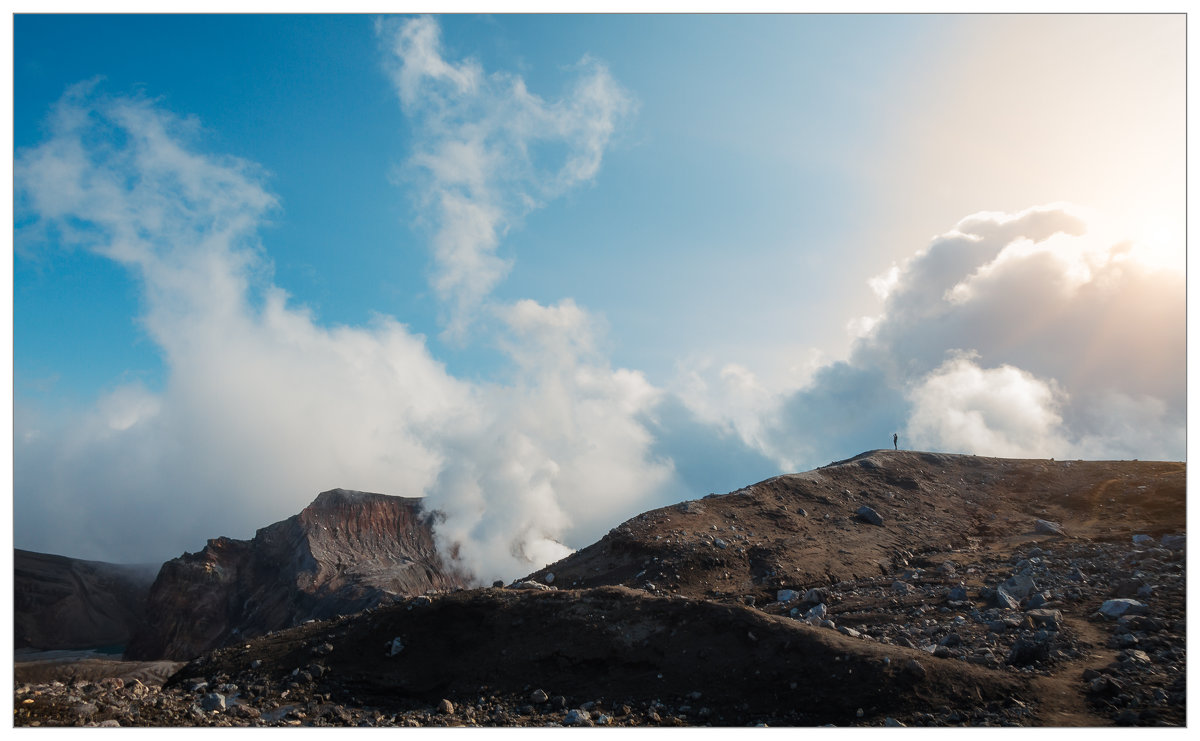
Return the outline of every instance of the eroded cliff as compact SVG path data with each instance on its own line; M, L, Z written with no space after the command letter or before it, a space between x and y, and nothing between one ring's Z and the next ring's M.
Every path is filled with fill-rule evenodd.
M130 642L125 656L140 659L189 659L205 651L238 640L391 602L398 598L464 587L467 579L446 566L435 549L432 514L423 511L420 499L336 489L322 493L299 514L259 530L252 540L213 539L199 553L188 553L164 564L148 595L146 627Z

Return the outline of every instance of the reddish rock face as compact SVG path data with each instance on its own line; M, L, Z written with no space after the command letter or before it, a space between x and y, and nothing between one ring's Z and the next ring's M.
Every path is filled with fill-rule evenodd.
M249 542L218 537L197 553L188 553L164 564L147 600L147 627L135 635L125 654L130 659L189 659L209 649L317 619L356 612L405 597L467 586L467 578L446 567L436 551L432 527L434 514L422 512L421 500L337 489L323 493L298 515L259 530Z

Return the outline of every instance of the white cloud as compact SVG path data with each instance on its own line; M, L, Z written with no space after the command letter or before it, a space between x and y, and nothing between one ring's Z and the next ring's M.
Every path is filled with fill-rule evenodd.
M421 87L430 84L444 84L455 94L467 94L478 88L483 77L482 71L477 64L469 60L457 65L445 61L441 54L440 28L433 18L424 17L412 19L400 25L390 25L381 19L376 23L376 32L386 37L390 47L385 63L400 96L406 106L418 106L436 104L440 99L421 95Z
M496 254L503 235L529 212L562 193L594 178L619 124L633 109L633 102L599 61L586 57L577 64L575 81L563 99L546 101L529 90L521 77L500 72L487 74L473 61L454 62L445 59L437 22L427 17L395 22L380 21L376 29L385 46L385 62L403 108L416 125L417 139L407 168L424 194L423 206L433 212L435 273L432 280L439 297L450 304L446 335L462 341L491 290L508 274L512 260Z
M907 429L905 445L1001 455L1124 457L1182 459L1185 454L1185 292L1182 274L1140 261L1136 247L1087 234L1085 224L1074 208L1054 204L1012 214L976 213L870 284L885 301L880 314L849 325L857 338L850 357L820 369L809 385L785 397L768 419L760 447L787 467L817 465L889 442L892 430Z
M1039 379L1020 369L1006 365L989 369L980 368L972 354L963 353L951 358L923 379L908 393L912 406L904 436L913 447L1000 457L1031 458L1062 457L1070 447L1063 439L1062 419L1058 411L1064 396L1054 381Z
M500 383L472 383L455 378L431 355L424 338L386 315L363 327L326 327L273 283L256 232L276 204L251 163L202 153L195 144L198 124L172 115L148 100L103 96L93 84L72 89L57 106L46 141L17 155L16 178L25 248L82 247L119 261L138 274L144 294L142 324L162 352L168 376L161 391L127 385L57 419L25 404L17 408L15 466L17 542L74 556L116 560L166 559L218 535L249 537L256 528L295 513L323 489L344 487L421 497L446 514L437 535L481 579L516 577L589 542L621 519L675 496L678 486L672 462L656 454L643 419L659 395L639 373L612 368L596 348L604 325L568 299L547 307L532 301L489 305L499 343L512 358L511 376ZM598 65L589 62L577 96L564 103L542 104L516 78L483 75L473 63L451 64L440 58L434 26L420 20L399 30L404 66L395 73L405 105L425 104L433 82L438 120L457 122L425 139L416 161L437 185L434 281L451 303L481 302L506 269L494 252L502 227L514 218L512 190L534 183L527 174L511 180L505 167L524 146L546 136L564 139L569 152L555 187L567 187L594 175L611 129L614 88ZM462 118L458 105L485 113L474 122ZM454 97L482 92L483 97L465 103Z

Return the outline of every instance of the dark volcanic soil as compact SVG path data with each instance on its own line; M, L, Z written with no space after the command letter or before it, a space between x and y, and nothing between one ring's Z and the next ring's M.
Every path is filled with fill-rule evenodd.
M618 586L579 591L473 590L357 616L238 650L231 648L178 674L227 675L235 682L260 680L261 675L245 672L256 658L272 665L275 682L290 683L289 667L323 666L313 690L341 703L371 705L392 713L436 704L441 698L507 697L524 706L535 687L578 704L591 700L602 708L659 698L672 706L691 706L696 716L714 724L741 723L747 718L778 724L806 725L855 722L859 707L876 714L902 715L930 707L969 709L980 703L1012 706L1010 698L1028 695L1028 680L992 673L961 662L933 661L921 651L866 644L842 635L743 607L651 596ZM394 657L388 654L396 637L405 645ZM325 644L334 648L322 659Z
M213 652L185 666L161 688L140 683L80 681L57 686L20 675L15 700L17 725L438 725L621 725L625 726L750 725L1184 725L1186 721L1185 545L1185 492L1183 463L1048 461L877 451L804 474L781 476L730 494L675 505L634 517L597 543L515 585L420 597L346 617L298 626ZM1062 527L1053 534L1039 518Z

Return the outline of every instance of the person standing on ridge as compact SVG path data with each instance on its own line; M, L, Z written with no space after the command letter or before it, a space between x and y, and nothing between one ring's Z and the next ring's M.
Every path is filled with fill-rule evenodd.
M894 433L893 436L893 441L894 447L897 451L898 449L898 433Z

